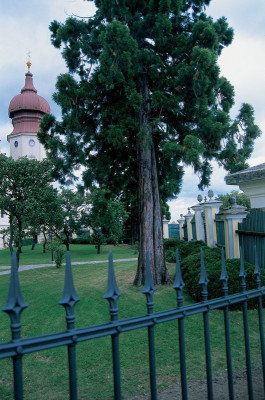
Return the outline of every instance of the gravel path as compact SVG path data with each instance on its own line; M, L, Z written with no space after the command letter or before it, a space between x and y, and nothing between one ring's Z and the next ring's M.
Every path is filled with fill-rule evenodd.
M28 270L42 268L46 267L55 266L55 264L53 263L47 263L49 264L29 265L20 265L18 271L20 272ZM84 265L95 264L108 263L108 260L101 260L99 261L91 261L75 262L71 262L71 265ZM0 269L1 270L0 275L3 275L10 274L10 266L1 266ZM114 263L121 262L133 261L137 261L137 258L129 258L125 259L118 259L113 261Z

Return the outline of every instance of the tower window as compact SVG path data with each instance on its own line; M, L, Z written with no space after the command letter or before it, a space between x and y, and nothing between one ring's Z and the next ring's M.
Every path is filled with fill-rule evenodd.
M14 145L17 149L18 145L18 143L17 139L14 143Z
M32 139L30 139L29 142L29 146L34 147L35 145L35 141Z

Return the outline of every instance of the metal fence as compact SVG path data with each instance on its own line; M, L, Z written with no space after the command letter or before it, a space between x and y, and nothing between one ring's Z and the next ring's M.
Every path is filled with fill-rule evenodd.
M210 342L209 316L210 310L222 309L224 314L224 327L226 346L227 371L229 394L229 399L234 399L233 375L230 336L229 307L237 302L242 304L243 325L245 341L245 350L248 390L249 399L253 399L253 393L247 304L250 299L257 298L258 308L260 343L262 362L263 380L265 376L265 354L262 307L262 298L265 293L265 287L261 287L260 272L256 257L255 275L257 288L252 290L246 290L246 275L244 269L244 263L242 257L240 275L242 292L228 296L228 279L223 251L221 277L224 297L208 300L207 280L202 251L201 254L201 273L199 282L202 288L202 302L185 306L183 304L183 293L184 283L182 277L178 254L176 254L176 277L173 286L176 292L177 308L157 312L153 312L153 295L155 288L152 282L148 256L144 288L142 292L146 297L147 315L119 320L117 302L120 294L115 277L112 255L109 256L109 265L107 290L104 298L109 301L110 322L108 323L75 329L75 315L74 308L79 299L74 287L69 253L67 253L64 290L63 295L59 303L65 308L66 316L66 331L28 338L21 338L21 313L28 306L23 299L19 283L16 258L13 254L12 261L9 292L3 311L9 314L11 325L12 341L0 344L0 359L13 358L14 384L14 400L23 400L23 376L22 372L23 356L30 353L66 345L68 349L69 379L69 399L77 400L78 396L76 356L76 346L81 342L107 336L111 337L113 368L113 376L114 398L118 400L122 399L121 390L119 348L119 336L129 331L137 329L147 329L149 348L150 391L152 400L157 400L155 346L155 325L174 320L178 320L179 357L181 376L182 400L188 400L188 389L186 367L184 326L186 318L192 315L201 314L203 319L208 399L213 399L214 394L213 389Z
M225 238L224 225L224 221L222 220L220 215L216 214L215 215L216 230L217 238L217 246L224 247L225 247Z
M245 260L253 264L255 259L254 248L258 249L257 250L258 258L260 267L265 268L265 212L261 209L252 209L242 223L239 223L237 232L239 236L239 241L240 245L244 250Z
M178 238L180 237L179 230L179 224L169 224L168 226L169 234L169 238Z

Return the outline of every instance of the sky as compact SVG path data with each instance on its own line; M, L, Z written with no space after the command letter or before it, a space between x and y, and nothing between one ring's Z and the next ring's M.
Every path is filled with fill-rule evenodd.
M12 125L8 115L8 107L12 97L19 93L24 84L28 51L30 53L34 83L39 95L43 96L49 103L53 114L60 118L60 108L52 101L52 95L55 90L56 76L67 71L60 50L54 48L50 41L49 23L55 19L62 22L70 15L89 16L93 15L95 9L92 2L80 0L0 0L0 129L1 151L9 156L9 145L6 138L12 130ZM212 16L215 20L222 16L226 17L230 26L234 28L234 39L232 44L223 50L219 63L221 74L227 78L235 88L235 105L232 111L232 118L236 115L243 101L249 103L255 108L255 119L262 132L261 137L255 141L254 151L248 163L252 166L265 162L264 150L265 146L265 0L212 0L210 7L206 7L206 13ZM199 178L193 174L190 168L186 168L181 192L178 199L169 202L171 217L171 221L175 221L183 214L187 214L187 208L197 203L198 188ZM227 173L215 164L211 182L211 186L203 192L203 196L207 195L208 189L212 189L216 195L229 192L234 189L238 190L238 186L227 186L223 180Z

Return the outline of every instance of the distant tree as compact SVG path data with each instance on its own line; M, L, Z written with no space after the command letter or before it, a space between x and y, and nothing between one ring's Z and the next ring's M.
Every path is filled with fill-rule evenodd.
M250 210L251 208L250 200L243 192L239 192L235 190L234 190L230 193L229 193L222 195L218 195L215 199L223 202L223 204L220 208L222 209L227 208L231 206L230 201L231 197L235 197L236 199L236 203L239 205L246 207L247 210Z
M44 193L49 193L52 189L52 180L50 164L47 160L41 161L34 160L23 157L15 161L10 157L0 154L0 209L4 211L9 217L10 229L10 251L13 252L13 242L15 231L17 236L17 257L19 262L19 255L22 250L22 240L26 235L30 226L30 217L33 213L38 215L43 198Z
M113 197L109 190L102 188L93 188L91 192L86 195L86 202L89 206L89 210L85 217L87 220L86 225L93 229L93 238L96 244L98 252L100 252L100 247L107 239L115 244L119 243L123 236L124 230L124 225L128 217L128 213L126 210L126 205L118 198L113 198Z
M153 281L157 284L170 282L165 262L163 243L161 206L179 193L183 176L183 165L192 165L195 172L201 177L200 188L209 185L212 170L211 160L215 159L231 172L244 168L253 148L253 144L260 131L254 122L254 109L249 105L244 103L235 120L231 121L230 110L234 103L234 90L228 80L220 75L218 60L223 48L232 42L233 32L224 17L215 21L204 13L211 0L122 0L94 0L97 10L94 18L84 19L68 18L64 24L55 21L51 22L52 42L55 47L61 48L70 73L60 75L56 85L55 101L62 107L62 118L58 121L51 115L44 116L39 136L55 166L58 178L65 179L65 173L72 177L72 173L80 164L85 167L83 178L86 187L105 185L114 194L126 202L132 220L139 225L139 258L135 284L144 283L146 254L149 253Z
M42 190L40 198L42 200L36 199L32 199L31 205L31 212L27 214L27 219L26 223L29 227L28 232L33 238L33 243L32 248L34 248L34 238L41 234L43 235L43 254L46 250L46 245L52 231L58 231L62 229L63 223L63 218L60 198L57 189L51 186Z
M54 233L57 238L62 240L65 244L68 252L70 248L70 240L73 234L79 232L84 225L84 221L82 220L82 216L86 208L86 205L84 197L81 194L74 190L63 188L61 188L58 195L59 197L59 209L57 217L58 223L54 226L50 226L51 231Z

